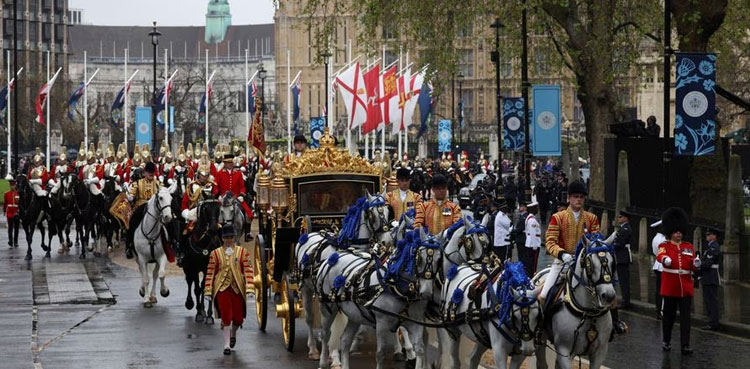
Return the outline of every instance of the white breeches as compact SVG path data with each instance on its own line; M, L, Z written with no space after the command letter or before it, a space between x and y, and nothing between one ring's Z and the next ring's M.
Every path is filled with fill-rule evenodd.
M555 259L550 267L549 271L546 277L544 285L540 294L540 297L547 298L547 295L557 279L563 266L563 262L559 259Z
M42 197L47 196L47 191L44 190L39 184L33 183L31 185L33 190L37 196L41 196Z
M188 221L193 221L197 220L197 208L192 208L194 209L187 209L182 211L181 214L183 218L184 219Z

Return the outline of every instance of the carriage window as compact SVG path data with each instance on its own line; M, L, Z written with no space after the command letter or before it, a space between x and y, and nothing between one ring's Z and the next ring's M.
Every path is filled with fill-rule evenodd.
M372 191L371 184L356 182L340 182L317 182L303 183L299 185L299 200L300 214L314 215L319 214L345 214L349 206L356 203L357 199L365 194L366 189Z

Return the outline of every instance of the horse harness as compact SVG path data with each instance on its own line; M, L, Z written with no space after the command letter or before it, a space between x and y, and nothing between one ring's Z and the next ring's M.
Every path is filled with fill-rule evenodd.
M208 257L210 250L204 248L196 249L195 247L195 243L198 243L204 239L208 233L209 229L207 227L200 232L201 233L194 232L191 237L188 238L188 244L193 252L197 255L201 255L205 257ZM203 207L202 206L206 204L214 203L218 204L220 202L216 199L208 199L204 200L200 200L198 203L198 207L197 212L198 216L198 220L200 220L200 215Z
M161 232L158 232L156 236L152 239L147 235L154 231L158 227L162 227L164 225L161 219L158 215L165 209L170 208L171 204L162 207L159 199L158 193L154 195L156 208L157 208L157 215L151 214L147 205L146 210L146 215L156 220L152 228L147 232L144 231L143 222L139 227L142 234L149 244L151 257L149 262L155 262L155 241L161 236Z

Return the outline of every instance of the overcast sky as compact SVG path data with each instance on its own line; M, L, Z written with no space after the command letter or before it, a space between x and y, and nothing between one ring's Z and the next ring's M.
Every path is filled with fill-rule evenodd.
M149 26L155 19L160 25L169 26L204 26L208 0L69 0L69 8L83 9L83 23L100 25L135 26ZM272 23L274 11L272 0L229 0L233 25Z

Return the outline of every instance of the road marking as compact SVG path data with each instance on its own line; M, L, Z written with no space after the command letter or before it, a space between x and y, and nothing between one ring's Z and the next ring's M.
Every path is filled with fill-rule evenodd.
M97 315L106 310L114 304L109 304L99 309L84 319L68 329L57 336L51 339L38 348L38 352L42 351L51 345L55 342L61 339L78 327L87 322L93 318Z
M43 369L41 362L39 358L38 337L38 308L35 304L32 308L32 325L31 344L32 356L33 362L35 369Z

